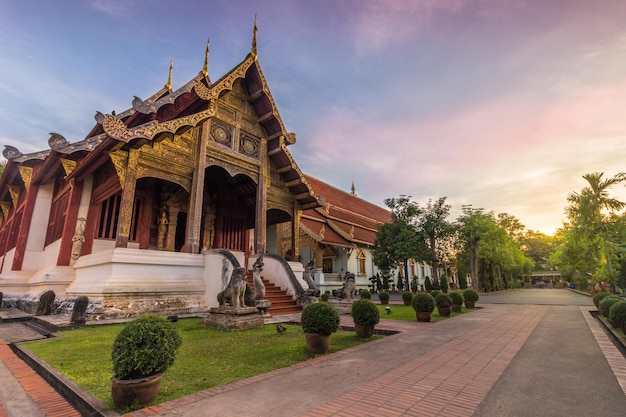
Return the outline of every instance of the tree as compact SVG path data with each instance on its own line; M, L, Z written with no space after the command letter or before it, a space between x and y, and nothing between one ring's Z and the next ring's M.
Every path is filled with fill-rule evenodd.
M617 243L609 239L614 225L615 215L626 206L624 202L609 196L608 190L613 186L626 182L626 173L619 173L604 180L603 173L596 173L582 175L589 185L578 192L572 192L568 197L569 206L565 210L573 229L569 232L572 236L564 242L570 245L574 243L579 247L584 239L584 244L591 253L595 255L595 265L592 274L597 280L605 280L613 284L617 279L617 274L613 265ZM554 259L563 262L566 258L569 263L575 260L561 256ZM587 271L592 267L594 262L590 259L590 264L585 267ZM578 265L578 261L573 264ZM561 254L565 253L562 249Z
M447 197L442 197L433 202L430 198L425 208L421 208L415 204L418 211L416 218L416 228L428 239L430 251L430 257L432 268L432 277L434 289L439 289L438 267L440 259L437 253L437 241L451 235L454 229L451 223L446 220L450 213L451 205L445 203Z

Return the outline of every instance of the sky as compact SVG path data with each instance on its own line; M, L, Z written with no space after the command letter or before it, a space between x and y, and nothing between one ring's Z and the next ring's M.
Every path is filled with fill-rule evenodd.
M164 86L173 59L173 89L180 87L201 71L206 43L210 38L209 77L215 82L249 54L255 13L257 17L258 59L287 131L296 132L297 143L288 148L302 171L348 192L353 182L358 196L382 207L386 198L408 195L421 204L444 196L453 207L451 221L465 205L515 216L529 229L550 233L562 225L568 195L585 187L584 173L603 172L608 177L626 170L626 0L179 0L0 0L0 149L9 144L26 153L48 149L49 132L57 132L72 142L84 139L94 125L95 112L121 112L131 107L133 96L147 98ZM626 199L626 188L610 189L611 196Z

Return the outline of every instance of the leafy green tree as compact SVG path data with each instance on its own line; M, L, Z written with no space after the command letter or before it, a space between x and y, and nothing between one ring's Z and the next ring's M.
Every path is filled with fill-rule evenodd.
M447 197L442 197L434 201L430 198L424 209L416 205L418 209L418 213L416 217L416 227L428 240L430 251L430 258L432 269L432 280L434 289L439 289L438 268L441 260L437 252L437 242L441 239L445 238L453 233L454 229L453 225L447 221L452 206L446 203Z

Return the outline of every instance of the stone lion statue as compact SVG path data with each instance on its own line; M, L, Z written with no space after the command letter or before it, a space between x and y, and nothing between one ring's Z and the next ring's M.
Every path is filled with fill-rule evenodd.
M346 271L345 277L345 281L343 287L339 291L339 298L344 299L344 298L348 301L353 301L356 297L357 292L356 285L356 279L354 274Z
M242 267L238 267L233 270L229 283L226 288L217 295L217 299L220 306L223 306L227 304L233 307L238 308L245 307L245 303L244 298L247 284L246 279L246 270Z

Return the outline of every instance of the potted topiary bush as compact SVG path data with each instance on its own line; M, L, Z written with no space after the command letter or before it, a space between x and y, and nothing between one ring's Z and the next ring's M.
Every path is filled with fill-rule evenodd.
M372 298L372 295L370 291L366 289L364 289L360 291L360 298L362 299L366 299L368 300Z
M378 294L379 299L381 304L388 304L390 296L388 292L387 291L383 291Z
M428 293L418 293L414 295L411 304L416 313L416 317L418 322L430 322L431 318L431 314L435 307L435 301L433 297Z
M435 304L437 307L439 315L445 317L449 317L451 313L451 299L448 295L444 293L439 293L435 298Z
M451 302L451 310L454 312L459 312L462 310L462 306L464 301L463 297L462 292L457 290L458 291L452 291L448 293L449 298L450 296Z
M463 290L462 294L464 299L465 306L468 308L474 308L475 306L475 302L479 300L479 293L475 290L471 288L466 288L468 289Z
M609 321L614 327L622 329L622 332L626 327L626 301L621 301L612 305L609 310Z
M114 375L112 379L112 398L116 408L125 408L135 405L147 405L155 400L159 390L163 373L174 363L178 349L183 342L174 324L162 317L147 315L128 322L115 339L112 350L112 358Z
M351 310L352 317L355 324L355 333L361 338L368 338L372 336L374 331L375 325L379 323L380 319L380 314L375 304L368 299L361 299L353 302Z
M321 296L321 301L326 302L329 300L330 294L331 294L329 290L326 290Z
M307 305L301 315L301 323L305 336L307 348L311 353L326 353L330 344L330 335L339 329L340 319L338 311L327 302L320 302Z
M404 305L411 305L411 302L413 297L413 293L410 291L405 291L402 293L402 297Z
M440 290L432 290L431 292L430 290L430 295L434 298L435 298L441 293L443 292Z

